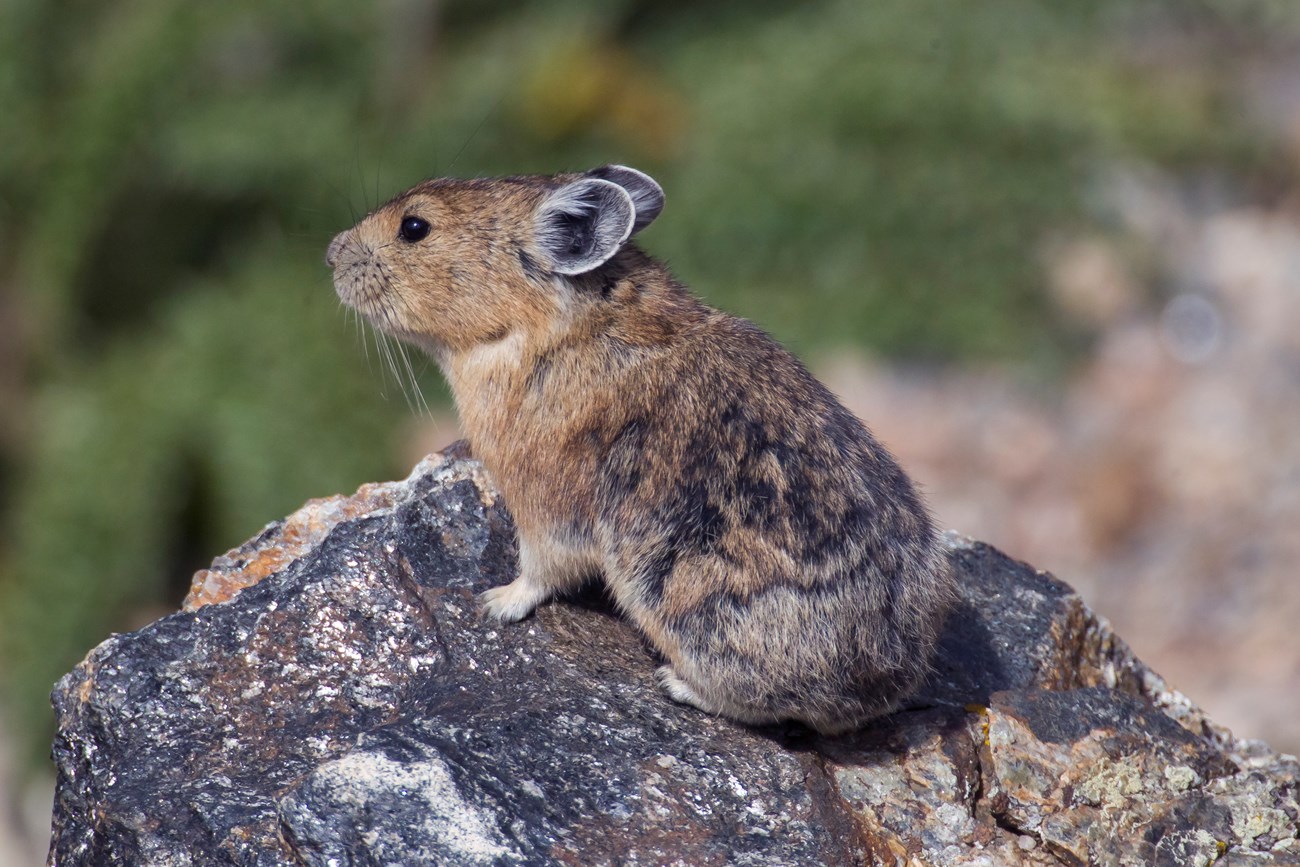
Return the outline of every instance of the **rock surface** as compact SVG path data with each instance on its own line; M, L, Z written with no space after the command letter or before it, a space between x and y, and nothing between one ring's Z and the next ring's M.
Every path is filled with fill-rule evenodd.
M102 644L56 686L58 783L50 855L51 864L784 864L1080 865L1085 864L1299 864L1296 759L1233 738L1141 664L1066 585L975 542L950 539L963 595L949 622L932 682L909 706L853 735L823 739L795 727L752 730L670 703L654 687L652 653L596 592L545 607L524 623L504 626L479 619L473 594L514 577L514 531L480 466L456 449L424 460L405 481L363 487L356 495L312 502L199 573L184 610Z

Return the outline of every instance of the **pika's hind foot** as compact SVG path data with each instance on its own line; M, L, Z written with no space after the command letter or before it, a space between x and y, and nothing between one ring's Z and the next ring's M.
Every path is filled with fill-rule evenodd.
M509 584L491 589L479 595L479 601L483 610L488 616L506 623L520 621L530 614L552 594L550 588L521 576Z
M710 714L717 715L718 711L714 706L699 696L697 692L678 676L671 666L665 665L656 669L656 679L663 692L674 702L691 706Z

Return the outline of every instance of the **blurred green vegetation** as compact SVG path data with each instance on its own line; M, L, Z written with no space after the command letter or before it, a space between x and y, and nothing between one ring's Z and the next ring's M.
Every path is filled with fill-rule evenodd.
M815 2L640 0L306 3L12 0L0 7L0 337L0 462L0 644L10 704L41 751L48 741L47 689L106 633L181 597L189 572L303 501L404 472L396 444L409 410L366 359L336 303L321 257L328 239L370 207L425 176L548 172L622 161L652 172L668 190L668 211L643 240L707 299L756 320L803 353L841 344L935 363L987 358L1058 371L1085 336L1045 301L1040 250L1046 238L1099 223L1085 205L1089 177L1108 160L1143 160L1190 172L1209 164L1255 179L1283 169L1275 147L1252 128L1215 60L1297 22L1289 0L1100 0L1070 4L1042 0ZM1152 33L1196 51L1147 56ZM435 374L424 372L426 393L441 391Z

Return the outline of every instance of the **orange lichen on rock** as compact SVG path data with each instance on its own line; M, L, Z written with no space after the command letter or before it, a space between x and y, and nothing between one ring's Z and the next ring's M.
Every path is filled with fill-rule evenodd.
M338 495L310 500L282 521L271 524L254 539L216 559L210 568L199 570L193 576L190 589L181 607L184 611L194 611L204 606L227 601L240 591L280 571L319 545L339 523L392 507L402 482L365 483L351 496ZM444 454L434 453L425 460L441 461Z

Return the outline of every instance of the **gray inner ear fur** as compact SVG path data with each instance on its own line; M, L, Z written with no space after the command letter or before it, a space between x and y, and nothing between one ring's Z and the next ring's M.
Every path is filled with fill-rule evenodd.
M551 260L553 270L558 274L574 275L593 270L613 256L632 233L636 215L631 195L618 184L598 178L583 178L564 185L550 194L540 207L537 219L537 242L540 248Z
M664 193L661 187L652 177L636 169L620 165L608 165L588 171L586 176L606 180L617 184L625 190L631 198L636 214L632 234L636 234L650 224L662 211L665 199Z

